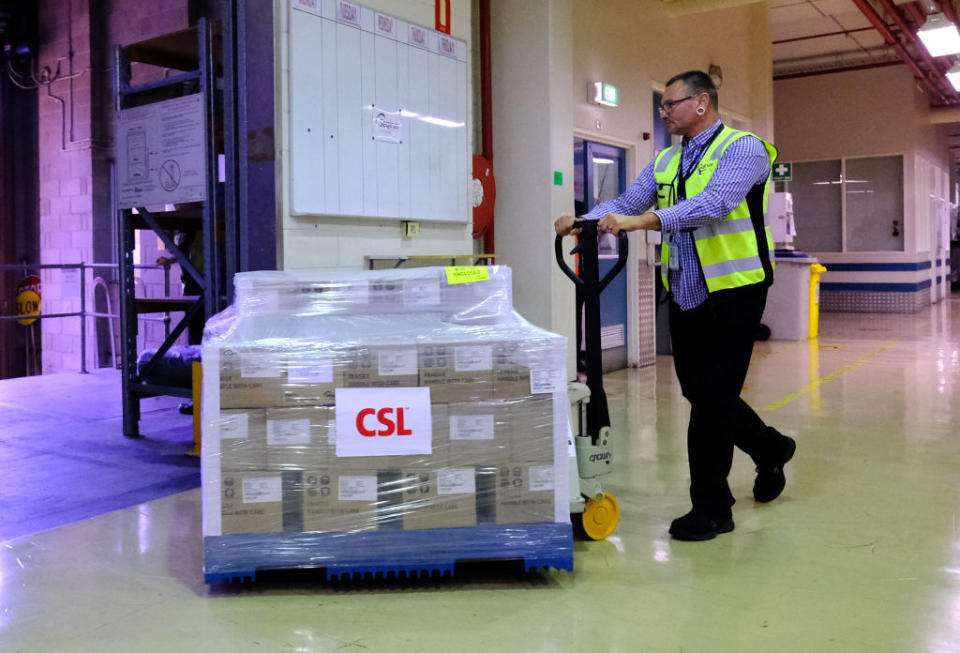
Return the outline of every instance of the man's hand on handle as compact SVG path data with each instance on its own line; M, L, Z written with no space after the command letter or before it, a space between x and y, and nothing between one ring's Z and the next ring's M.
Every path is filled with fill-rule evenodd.
M569 214L564 214L555 221L555 231L559 236L574 235L580 233L580 228L574 228L574 222L578 219L574 216Z
M598 227L601 232L607 232L616 235L621 231L631 231L639 229L660 231L661 225L659 217L654 212L648 212L638 215L625 215L610 213L606 214L599 222ZM565 214L555 221L555 231L559 236L575 235L580 232L580 228L574 228L574 223L577 218L573 215Z
M624 217L616 214L608 213L599 222L598 227L601 232L613 233L616 236L623 227L618 219L620 217Z

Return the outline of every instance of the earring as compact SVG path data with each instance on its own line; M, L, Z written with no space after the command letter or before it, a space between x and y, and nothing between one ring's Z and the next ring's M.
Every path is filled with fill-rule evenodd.
M703 107L698 107L696 111L697 114L699 115L703 115L705 112L705 108Z

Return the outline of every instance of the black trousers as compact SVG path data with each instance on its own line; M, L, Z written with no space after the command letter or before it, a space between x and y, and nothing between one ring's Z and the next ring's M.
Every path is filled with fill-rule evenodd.
M715 517L726 517L735 501L730 491L727 479L732 463L734 445L743 450L758 464L763 464L776 455L780 435L766 425L740 395L751 358L755 334L765 307L767 288L763 284L710 293L709 299L694 309L684 311L670 301L670 327L675 368L684 396L691 404L688 432L688 455L691 480L690 494L694 510Z

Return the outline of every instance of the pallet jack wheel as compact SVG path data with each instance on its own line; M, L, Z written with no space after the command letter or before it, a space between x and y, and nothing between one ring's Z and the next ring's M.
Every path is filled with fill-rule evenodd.
M620 512L618 502L612 494L606 492L602 501L587 500L582 517L583 530L592 540L603 540L614 532L619 520Z

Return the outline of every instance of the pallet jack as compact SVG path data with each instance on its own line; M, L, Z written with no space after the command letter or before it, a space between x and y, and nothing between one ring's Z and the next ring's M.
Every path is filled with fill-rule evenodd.
M557 235L555 242L556 259L561 269L575 284L583 305L586 383L572 382L567 386L571 408L571 416L568 434L568 452L570 480L570 510L573 521L581 523L585 534L593 540L601 540L613 533L619 520L619 506L613 494L603 491L600 478L612 471L613 457L610 445L611 430L607 399L603 388L600 310L600 294L624 267L628 257L628 241L626 232L621 231L618 236L618 260L612 269L600 280L599 273L598 238L598 222L594 220L579 220L573 225L581 229L577 245L571 254L579 254L579 274L570 269L564 260L561 235Z

